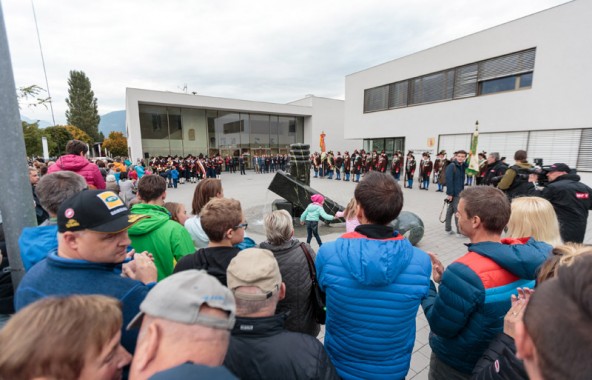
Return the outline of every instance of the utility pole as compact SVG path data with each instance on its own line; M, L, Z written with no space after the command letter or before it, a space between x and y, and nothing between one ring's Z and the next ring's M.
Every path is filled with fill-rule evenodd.
M28 172L26 152L18 105L6 30L1 3L0 4L0 133L1 137L0 142L0 207L5 235L13 286L16 290L25 272L23 266L18 245L18 239L23 228L29 226L36 226L36 220L31 185L28 178Z

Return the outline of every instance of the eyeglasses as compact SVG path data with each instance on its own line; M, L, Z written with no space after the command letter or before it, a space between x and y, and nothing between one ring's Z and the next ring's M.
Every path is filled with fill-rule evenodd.
M244 228L244 230L247 230L248 224L249 223L242 223L238 225L233 228L234 229Z

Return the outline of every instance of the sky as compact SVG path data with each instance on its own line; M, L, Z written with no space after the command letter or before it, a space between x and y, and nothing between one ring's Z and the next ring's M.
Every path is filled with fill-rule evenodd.
M125 109L125 91L126 87L176 92L195 92L201 95L281 103L297 100L308 95L344 99L346 75L567 2L567 0L393 0L336 1L332 0L241 0L101 0L91 1L69 0L33 0L36 13L56 122L65 125L69 70L83 70L89 78L98 102L99 114ZM31 0L0 0L8 36L16 88L34 84L47 89L35 26ZM52 121L51 112L43 107L31 107L24 103L20 113L30 119Z

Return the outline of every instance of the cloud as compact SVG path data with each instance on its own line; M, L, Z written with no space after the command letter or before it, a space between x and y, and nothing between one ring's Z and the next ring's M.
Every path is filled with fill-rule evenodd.
M343 97L346 75L562 3L567 0L484 1L452 0L444 2L433 0L369 0L362 2L327 0L276 1L264 0L250 2L235 0L201 1L180 0L162 1L128 1L106 0L92 2L67 0L57 2L36 0L35 4L55 113L58 123L65 123L68 72L82 69L90 79L102 114L124 108L125 88L131 87L180 92L184 85L191 91L206 95L283 103L298 99L309 93L327 97ZM20 86L35 84L46 88L30 2L18 0L6 0L3 4L16 83ZM51 120L50 111L23 109L23 113L32 118Z

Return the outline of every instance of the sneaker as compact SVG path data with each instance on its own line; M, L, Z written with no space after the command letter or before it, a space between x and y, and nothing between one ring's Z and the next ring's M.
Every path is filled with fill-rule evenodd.
M456 234L451 230L445 230L445 233L449 235L451 235Z

